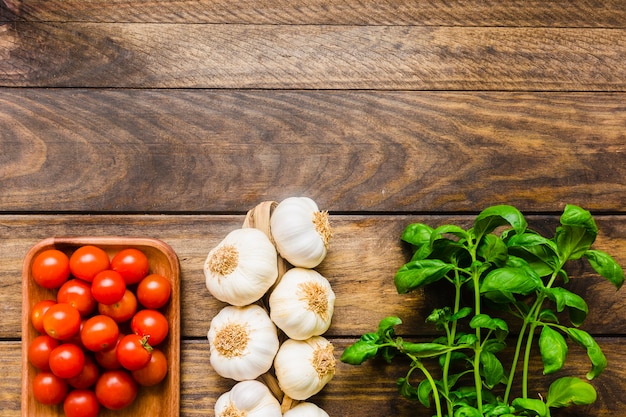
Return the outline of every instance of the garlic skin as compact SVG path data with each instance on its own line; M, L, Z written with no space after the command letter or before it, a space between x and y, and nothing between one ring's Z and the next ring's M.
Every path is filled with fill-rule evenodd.
M216 417L282 417L280 404L267 387L261 382L254 380L240 382L234 385L231 390L221 395L216 401L214 408Z
M244 307L230 306L224 307L212 320L207 334L210 350L210 364L220 376L238 381L255 379L270 369L279 347L279 342L276 327L265 310L259 306L255 304Z
M307 402L300 403L283 414L283 417L329 417L329 414L315 404Z
M283 276L270 295L269 302L270 316L272 320L289 338L303 340L325 333L330 326L334 310L335 294L328 280L315 270L297 267L288 270Z
M253 303L262 297L271 287L275 282L278 276L277 253L276 249L267 235L259 229L251 228L241 228L232 231L214 248L209 253L204 264L204 271L207 288L213 296L219 300L235 306L243 306Z
M334 356L334 346L322 336L315 336L303 341L291 339L286 340L280 347L274 361L275 374L281 390L292 399L303 401L316 394L335 376L336 360Z
M308 268L313 268L320 264L326 255L332 233L328 219L328 212L321 212L315 202L307 197L289 197L279 203L272 213L270 220L271 233L279 254L293 266Z

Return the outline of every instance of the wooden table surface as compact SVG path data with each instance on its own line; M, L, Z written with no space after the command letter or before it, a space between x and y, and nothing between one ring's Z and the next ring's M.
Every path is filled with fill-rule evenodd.
M0 405L3 417L21 416L21 267L27 250L45 237L93 235L145 236L164 240L178 253L181 269L181 416L212 416L215 399L233 384L211 370L206 335L210 320L222 306L206 290L202 268L207 253L231 230L241 226L246 212L260 202L307 195L331 213L334 234L329 255L319 268L338 294L334 320L327 335L339 353L362 333L374 329L380 319L393 314L404 318L407 337L433 332L423 321L433 302L421 292L400 296L393 287L393 274L407 258L398 236L409 222L471 222L477 212L492 204L512 204L527 214L532 227L551 230L566 202L592 210L600 230L596 246L626 266L626 11L623 0L488 1L474 0L293 0L95 1L61 0L0 0L0 349ZM594 407L574 407L553 416L626 416L626 304L624 294L595 278L587 266L572 269L570 288L587 296L592 310L583 328L596 336L609 361L609 367L593 384L600 394ZM376 362L358 367L339 364L334 380L313 400L333 416L431 416L429 411L398 396L394 382L403 369ZM568 370L583 376L589 367L584 351L571 349ZM546 393L539 363L535 363L531 390Z

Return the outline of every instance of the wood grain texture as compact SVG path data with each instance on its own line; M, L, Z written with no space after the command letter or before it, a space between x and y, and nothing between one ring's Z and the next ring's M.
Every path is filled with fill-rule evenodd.
M206 288L203 267L207 254L231 231L243 225L243 216L194 216L172 215L167 216L39 215L15 216L0 216L0 313L3 317L0 338L19 338L21 333L21 270L24 257L31 247L44 238L81 235L100 236L141 236L159 239L171 246L178 255L181 267L180 299L181 311L181 336L188 338L205 338L211 318L225 305L212 297ZM432 326L424 321L433 309L452 304L443 294L442 288L434 287L406 295L398 295L393 284L393 277L398 268L408 260L409 254L400 241L401 231L411 222L421 222L437 226L448 223L470 226L474 216L426 216L420 215L346 216L330 214L334 232L329 253L318 269L330 282L337 296L332 325L327 334L334 337L350 337L374 330L380 320L388 315L398 315L404 322L399 331L407 335L437 334ZM623 294L581 262L574 262L567 267L571 278L568 288L587 299L591 310L584 327L593 334L624 334L626 330L626 303ZM626 265L626 221L620 216L598 216L597 221L601 233L594 247L609 253L622 265ZM548 216L529 216L530 227L551 237L559 219Z
M626 67L622 64L626 51L626 29L460 27L291 25L146 24L90 23L41 23L17 22L0 26L0 44L3 50L0 62L0 86L168 88L259 88L306 89L475 90L509 90L622 91L626 90Z
M382 362L369 362L359 366L351 366L339 362L335 376L323 391L310 399L323 408L332 416L354 417L361 416L425 417L432 414L420 405L401 398L396 389L394 381L406 372L405 364L399 362L389 365ZM218 396L230 389L234 382L218 376L210 367L208 342L196 340L184 340L181 345L181 416L214 416L213 407ZM620 386L611 382L621 380L626 373L626 358L620 338L599 338L598 342L606 354L610 366L592 383L598 392L598 400L592 407L573 407L552 412L552 417L612 417L620 415L626 406ZM9 377L0 378L0 398L2 402L3 417L20 417L19 402L19 369L21 356L19 342L0 341L0 354L3 358L3 370ZM588 369L588 360L585 353L574 348L570 352L564 373L575 374L583 378ZM540 393L545 396L546 388L550 381L559 375L542 377L540 363L534 363L528 390L536 395ZM353 339L331 339L337 357Z
M379 25L479 26L611 27L616 28L625 28L626 12L620 0L591 1L587 0L557 0L548 2L535 0L505 0L496 2L452 0L443 2L432 0L362 0L358 1L342 0L337 1L317 0L267 0L251 2L242 0L130 1L94 1L86 2L75 0L2 0L0 4L0 20L108 22L214 23L227 24L340 24Z
M0 95L0 190L0 209L15 212L47 211L94 212L244 212L260 201L307 194L332 212L361 211L400 212L477 211L491 204L507 203L532 212L561 210L564 203L578 204L592 210L623 212L626 171L624 162L626 114L625 94L465 92L277 91L26 89L4 89Z

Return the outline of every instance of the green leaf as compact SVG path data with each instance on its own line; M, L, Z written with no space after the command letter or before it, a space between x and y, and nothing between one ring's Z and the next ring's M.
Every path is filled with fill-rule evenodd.
M418 343L406 342L399 338L398 338L396 343L399 350L413 355L421 358L425 357L429 357L436 356L449 350L448 346L442 344L434 343Z
M580 259L590 248L596 238L598 231L597 227L593 218L589 212L579 207L572 205L567 205L560 220L562 226L557 229L554 239L557 245L558 253L562 263L568 260Z
M409 262L400 268L397 272L394 278L394 282L398 293L402 294L407 293L416 289L435 282L444 277L450 271L455 267L438 259L423 259Z
M478 315L474 316L470 322L470 327L475 329L476 328L483 328L493 330L500 330L508 333L508 327L507 323L503 320L498 318L493 318L488 315L483 313Z
M480 287L480 292L484 294L494 301L498 302L500 296L514 302L514 297L510 294L517 294L526 295L543 286L541 279L524 261L525 267L510 267L508 266L492 270L486 275Z
M556 303L558 312L562 312L566 306L569 308L570 319L573 325L580 326L586 318L588 314L588 306L584 299L578 295L562 287L556 287L552 288L544 288L543 293L550 299Z
M527 227L527 223L521 212L513 206L507 205L497 205L486 208L475 218L473 230L476 237L480 238L486 234L490 233L498 227L508 224L519 234L523 233Z
M489 234L484 237L477 249L477 254L484 259L485 263L486 261L500 267L505 265L508 255L508 250L506 245L501 238L492 234Z
M555 243L551 240L544 237L534 232L529 231L525 233L513 235L506 243L509 249L509 253L513 255L518 256L526 260L531 267L541 276L546 276L550 274L557 268L558 262L557 248Z
M542 360L544 367L543 374L546 375L560 370L564 365L568 351L568 347L565 339L561 333L546 325L544 325L539 338L539 347Z
M399 318L394 316L390 316L385 318L380 321L378 326L377 333L382 340L385 336L389 337L393 337L394 333L394 327L401 324L402 320Z
M345 349L340 357L340 361L351 365L359 365L371 358L375 357L379 349L379 345L370 340L359 340Z
M525 398L517 398L511 403L515 408L519 410L526 410L534 412L540 417L549 417L550 415L548 406L542 401L537 399Z
M449 234L453 235L461 239L467 239L468 235L468 232L458 226L454 225L443 225L436 228L431 236L431 244L435 240L440 238L444 235Z
M505 376L504 369L502 364L498 358L492 353L487 351L483 351L480 356L480 362L481 362L485 385L490 389L491 389L498 383L504 380Z
M568 204L565 208L560 220L561 225L565 226L582 227L591 235L597 235L598 231L597 225L589 211L583 209L579 206Z
M403 232L401 236L402 240L417 247L421 246L430 242L433 229L425 224L418 223L414 223L408 225Z
M408 399L415 400L419 400L419 391L409 383L408 379L403 377L398 379L396 383L399 391L401 395Z
M600 347L592 336L582 330L574 328L568 328L566 331L570 338L586 349L587 353L592 365L592 369L587 373L586 377L590 380L601 374L607 365L607 360Z
M452 320L459 320L468 316L472 313L473 309L470 307L463 307L456 313L449 318Z
M539 320L545 323L548 322L555 323L559 323L559 319L558 318L552 309L547 308L540 310L539 316Z
M483 417L483 416L478 410L473 407L467 406L463 406L459 408L458 408L454 414L454 417Z
M419 400L421 404L430 409L430 395L432 392L432 386L428 379L423 379L419 384L417 390L417 395Z
M575 377L564 377L556 380L550 385L546 400L548 406L556 408L565 407L572 405L587 405L595 402L597 395L595 388L587 382Z
M622 268L611 256L604 252L596 250L587 250L584 254L585 257L596 272L613 284L618 289L620 289L624 282L624 272Z

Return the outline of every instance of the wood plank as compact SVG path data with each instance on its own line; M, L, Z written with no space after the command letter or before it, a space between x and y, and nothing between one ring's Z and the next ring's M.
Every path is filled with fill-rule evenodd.
M202 268L207 255L228 233L243 224L243 216L199 216L134 215L118 216L96 215L33 215L25 216L3 215L0 219L0 233L2 244L0 255L0 313L3 317L0 338L19 338L21 333L21 271L23 259L29 249L41 239L56 236L140 236L160 239L171 245L179 257L181 268L181 333L183 337L205 338L212 318L224 305L208 293ZM407 335L435 334L433 326L424 322L432 310L452 303L439 288L433 287L407 295L398 295L393 284L393 277L398 268L408 260L408 254L399 239L403 229L411 222L422 222L436 226L452 222L469 228L474 216L381 215L377 216L334 215L330 214L334 232L329 254L317 270L329 279L337 297L332 325L327 334L333 336L355 336L375 329L379 321L386 316L397 315L405 321L400 331ZM590 307L590 313L583 327L594 334L626 334L626 302L621 291L617 293L612 285L595 275L590 268L581 262L576 262L567 267L571 278L567 288L585 297ZM622 265L626 265L626 219L622 216L602 216L596 218L601 233L594 247L609 253ZM528 216L530 227L551 237L558 219L552 216Z
M331 211L429 212L476 211L491 204L508 203L529 211L560 211L564 202L578 204L592 210L623 211L626 174L624 128L626 117L625 94L464 92L298 91L16 89L0 89L0 210L14 212L44 211L49 212L244 212L262 199L281 199L290 195L307 194Z
M403 417L414 416L416 412L426 415L426 408L399 397L395 385L395 380L403 375L406 369L401 362L390 365L375 361L359 366L351 366L339 362L334 379L317 395L310 400L323 408L332 416L358 416L371 415ZM233 382L217 375L210 367L208 343L204 341L184 340L181 346L181 416L213 416L214 402L220 394L231 388ZM551 414L555 417L604 417L620 415L626 406L621 385L616 381L623 381L626 376L626 355L621 347L624 340L617 338L600 338L598 342L606 354L610 366L592 383L598 392L598 400L593 406L556 410ZM2 341L0 345L0 354L3 358L2 370L4 377L0 379L0 395L4 417L20 417L20 376L21 352L20 342ZM588 360L585 353L575 348L570 351L567 365L563 372L583 378L588 369ZM530 392L545 394L547 384L557 376L542 377L539 363L534 362L529 385ZM346 339L330 339L334 345L337 357L352 340Z
M505 0L493 3L476 0L466 1L456 0L443 2L430 0L368 0L354 1L342 0L330 2L323 0L267 0L251 2L243 0L229 1L225 0L136 1L100 1L58 0L48 1L36 0L5 0L3 6L0 2L0 19L39 21L132 22L249 24L348 24L371 25L490 26L601 27L625 28L626 13L620 0L589 1L585 0L558 0L547 2L541 1Z
M403 90L497 90L622 91L626 90L626 68L623 64L626 48L625 31L620 29L457 27L307 25L238 25L44 23L17 22L0 28L0 86L174 88L384 89Z

